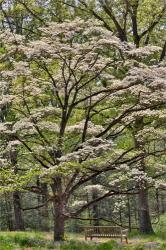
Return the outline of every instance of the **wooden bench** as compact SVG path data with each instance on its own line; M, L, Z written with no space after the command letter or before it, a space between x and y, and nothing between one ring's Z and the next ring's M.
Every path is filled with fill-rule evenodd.
M127 244L128 242L128 230L126 229L122 229L121 227L117 226L87 226L89 227L85 227L85 240L89 239L88 238L88 237L92 240L94 238L120 238L122 243L124 237L125 240Z

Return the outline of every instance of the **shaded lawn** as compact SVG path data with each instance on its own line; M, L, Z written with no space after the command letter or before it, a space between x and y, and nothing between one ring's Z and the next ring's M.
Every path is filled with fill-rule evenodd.
M129 245L125 244L125 242L121 244L119 239L115 240L105 239L96 239L85 241L83 234L77 234L71 233L67 234L65 243L60 244L56 244L52 241L53 237L53 233L29 232L0 232L0 250L47 250L51 249L64 250L150 250L154 249L159 250L166 250L166 234L165 239L159 235L145 236L140 235L136 235L129 237Z

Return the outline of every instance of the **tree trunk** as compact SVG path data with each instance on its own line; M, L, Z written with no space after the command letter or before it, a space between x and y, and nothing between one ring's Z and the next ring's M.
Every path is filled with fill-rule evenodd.
M92 207L92 212L93 222L93 226L99 226L100 225L99 216L99 206L96 202ZM93 199L94 200L98 198L98 196L97 192L93 191L92 195Z
M43 222L43 229L44 231L48 231L50 230L49 225L49 214L48 201L47 203L48 197L48 189L47 184L43 183L41 183L41 187L43 191L44 195L42 195L41 200L42 198L42 203L45 204L43 208L41 209L41 213L43 220L44 224Z
M99 216L99 204L95 203L94 203L92 207L92 216L94 220L93 221L93 226L98 226L100 225ZM98 196L98 191L96 190L95 189L92 193L92 198L93 200L97 199L99 195ZM96 185L98 183L96 178L93 178L92 181L92 185Z
M148 202L148 191L146 189L142 189L140 188L138 196L138 207L139 223L139 229L140 233L149 234L150 234L154 233L151 222L150 215L149 207Z
M25 230L24 225L23 216L22 218L21 204L20 195L19 191L14 191L13 194L13 205L14 209L15 225L15 230L19 231L23 231Z
M6 207L5 216L6 220L8 229L10 230L8 231L12 231L14 230L13 219L12 217L13 213L11 204L11 200L10 196L6 195L5 196L5 209Z
M145 233L150 234L154 233L151 222L149 207L148 197L148 193L147 184L146 180L144 180L139 182L139 186L138 203L138 217L139 229L140 233ZM135 128L136 132L138 132L144 128L144 123L143 116L140 116L139 118L138 116L135 122ZM142 142L138 141L136 137L134 135L135 144L136 148L137 148L142 151L145 152L145 144ZM140 170L145 173L146 173L146 164L144 159L143 158L140 162L140 166L139 170Z
M127 194L127 199L128 213L128 223L129 231L130 233L132 228L131 227L131 216L132 218L131 213L130 200L129 194L128 196Z
M100 225L99 218L98 204L94 204L96 205L93 205L93 217L94 221L93 219L93 225L95 226L99 226Z
M64 228L65 222L63 213L64 207L62 202L54 202L54 230L54 241L63 241L64 239Z
M48 193L47 184L43 183L40 183L39 178L37 178L36 186L37 185L41 190L42 188L42 196L41 194L37 195L38 206L40 206L42 204L44 204L43 207L40 207L38 210L38 226L39 230L44 231L49 231L49 219L48 204L48 200L47 202L48 197Z
M53 202L54 212L53 214L54 218L54 241L63 241L64 239L64 229L65 223L64 212L64 208L65 202L62 187L62 182L61 177L56 177L54 182L51 186L54 196L55 197Z
M122 218L122 212L120 207L119 212L119 219L120 225L123 225Z
M166 211L166 207L165 196L165 192L164 194L161 190L160 193L161 201L160 202L161 206L160 204L161 208L161 212L163 215Z
M16 191L13 192L13 202L14 214L15 220L14 225L15 223L15 230L20 230L20 231L24 230L24 224L22 215L21 206L20 192L16 190ZM14 169L14 173L16 174L18 173L17 164L17 149L15 148L13 149L11 149L10 153L10 157L12 165Z

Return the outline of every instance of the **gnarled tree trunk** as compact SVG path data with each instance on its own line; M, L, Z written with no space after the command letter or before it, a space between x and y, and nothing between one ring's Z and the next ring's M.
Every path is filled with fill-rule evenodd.
M58 202L54 202L54 230L54 241L63 241L64 239L64 231L65 221L63 213L64 208L63 204L64 203L60 201Z

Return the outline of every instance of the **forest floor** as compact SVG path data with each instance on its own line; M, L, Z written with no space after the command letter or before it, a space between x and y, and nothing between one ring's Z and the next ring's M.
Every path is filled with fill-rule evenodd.
M157 235L153 236L146 236L136 235L129 238L129 244L123 243L122 245L119 240L120 239L115 240L105 239L96 239L85 241L84 239L84 235L80 234L70 234L72 233L67 234L66 241L61 244L54 244L52 240L53 236L53 233L29 232L0 232L0 250L47 250L51 249L54 250L154 250L166 250L166 235L163 237Z

